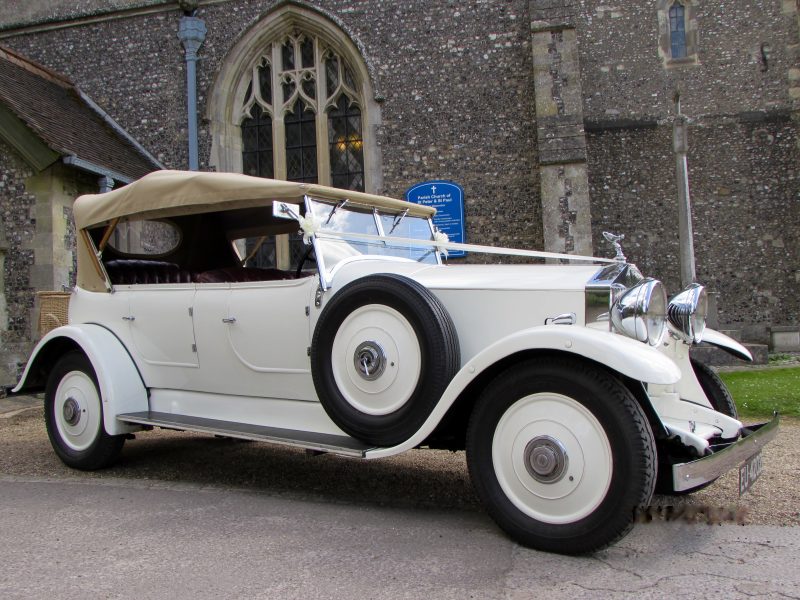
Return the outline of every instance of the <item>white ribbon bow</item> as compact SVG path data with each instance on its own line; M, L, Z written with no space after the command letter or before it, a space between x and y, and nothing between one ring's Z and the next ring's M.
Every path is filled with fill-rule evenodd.
M312 213L308 213L305 217L300 218L299 222L301 230L303 233L303 240L306 245L311 244L311 238L320 230L323 220Z
M447 258L448 252L446 248L442 247L442 244L446 244L449 243L449 238L447 234L442 231L437 229L434 234L434 240L436 243L436 250Z

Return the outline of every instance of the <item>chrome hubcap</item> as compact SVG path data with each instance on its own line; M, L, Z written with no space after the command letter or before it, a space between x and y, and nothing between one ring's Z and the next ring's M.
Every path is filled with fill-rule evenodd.
M384 372L386 365L386 356L384 351L378 343L373 341L367 341L360 344L356 349L354 356L354 363L356 370L362 378L368 381L372 381L378 378Z
M63 418L66 423L71 426L75 426L80 419L81 414L81 410L77 401L72 397L68 397L64 403L63 408Z
M565 473L568 463L567 453L563 445L557 440L549 436L538 436L527 443L524 452L524 464L530 476L542 483L554 483L560 480Z

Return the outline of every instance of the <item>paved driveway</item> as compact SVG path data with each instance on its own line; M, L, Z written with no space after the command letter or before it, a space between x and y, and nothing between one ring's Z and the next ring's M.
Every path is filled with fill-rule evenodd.
M589 558L572 558L531 551L511 543L481 512L324 503L306 499L191 485L109 479L68 481L0 477L0 565L0 598L278 598L285 599L334 598L454 598L597 598L658 597L705 598L800 597L800 532L799 528L690 525L671 523L643 524L618 545Z
M40 407L15 407L0 417L0 598L303 598L662 598L800 598L800 527L716 525L659 522L638 525L634 532L615 546L588 558L572 558L530 551L509 541L480 509L469 484L462 453L415 451L390 459L366 463L329 456L312 457L295 450L171 432L150 432L127 445L119 465L97 473L80 473L64 467L54 455L45 436ZM758 504L766 496L784 492L791 504L775 522L797 522L796 487L786 487L787 479L764 478L746 501ZM781 465L771 460L772 470L796 482L797 460ZM727 484L718 482L703 494L723 493ZM720 496L705 496L711 504L724 502Z

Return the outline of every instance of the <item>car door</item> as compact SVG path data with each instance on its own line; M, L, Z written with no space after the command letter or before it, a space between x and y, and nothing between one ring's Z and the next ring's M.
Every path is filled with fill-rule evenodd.
M199 389L207 392L304 400L315 399L309 364L308 351L311 335L309 314L318 280L315 276L299 279L243 283L198 285L194 315L200 363Z
M180 387L186 376L185 369L197 369L199 365L193 326L192 309L195 292L194 286L190 284L146 285L126 286L130 291L117 291L128 296L129 315L123 317L128 323L134 357L149 387Z

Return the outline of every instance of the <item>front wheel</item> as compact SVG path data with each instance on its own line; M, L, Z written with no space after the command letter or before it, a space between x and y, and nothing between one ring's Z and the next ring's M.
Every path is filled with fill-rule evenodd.
M55 452L66 465L80 470L94 470L109 466L117 459L125 440L125 436L110 436L104 431L102 401L94 370L89 360L83 353L75 351L64 355L56 364L48 378L45 396L45 418L48 435Z
M627 388L611 375L588 363L572 358L530 359L513 366L496 378L481 395L472 415L467 435L467 458L470 474L478 494L491 516L510 536L523 545L541 550L569 554L582 554L599 550L624 536L632 527L636 509L648 505L653 493L656 476L656 452L651 429L642 410Z
M712 405L713 409L727 416L738 419L738 410L732 397L725 384L715 371L705 364L691 358L691 365L701 387Z

